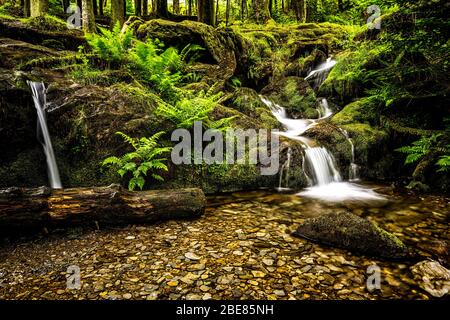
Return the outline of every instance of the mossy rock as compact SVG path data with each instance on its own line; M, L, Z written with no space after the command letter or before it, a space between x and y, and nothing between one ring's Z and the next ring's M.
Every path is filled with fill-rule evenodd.
M272 82L261 90L261 94L265 95L274 102L287 110L289 114L295 118L318 118L319 115L316 109L316 105L317 101L316 96L313 90L305 80L299 77L291 76Z
M298 228L293 235L305 238L312 241L349 250L357 253L394 260L405 259L412 257L411 251L394 235L386 231L368 220L346 212L332 213L315 218L308 219L302 224Z
M152 39L158 39L163 42L166 46L172 46L181 50L189 44L193 44L198 45L205 49L200 55L198 61L203 67L203 75L213 81L219 81L224 82L232 76L236 68L236 59L233 50L233 45L228 36L224 33L220 33L210 26L199 22L185 20L179 23L160 19L156 19L143 23L136 21L133 27L136 31L137 38L141 40Z
M228 100L226 105L230 108L237 110L242 113L250 117L255 119L260 122L263 127L270 128L275 128L279 126L278 122L266 105L262 102L257 92L250 88L242 87L236 89L233 94Z

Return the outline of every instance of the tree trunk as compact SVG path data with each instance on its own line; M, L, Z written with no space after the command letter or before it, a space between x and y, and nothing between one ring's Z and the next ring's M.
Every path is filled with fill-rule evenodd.
M48 0L30 0L30 16L33 17L41 16L46 14L48 10Z
M67 8L70 7L70 0L62 0L63 12L66 12Z
M136 0L134 1L135 9L135 15L138 16L142 16L142 1L140 0Z
M307 13L306 8L306 0L292 0L291 3L291 9L295 12L296 18L298 22L303 23L306 21L306 17Z
M179 15L180 13L180 4L179 0L173 0L173 11L175 15Z
M84 31L88 33L92 33L96 31L95 19L93 6L93 2L97 0L82 0L82 26Z
M98 15L98 7L97 0L93 0L93 9L94 17Z
M71 226L96 222L103 225L113 225L135 223L144 223L173 218L189 218L201 216L207 201L202 191L196 188L186 189L162 190L131 192L118 186L113 185L108 187L61 189L56 191L46 187L30 189L13 188L5 189L0 189L0 230L25 229L59 226Z
M339 12L343 12L344 10L343 1L341 0L336 1L338 2L338 8Z
M156 13L158 17L167 18L168 16L168 11L167 0L156 0Z
M148 0L142 0L142 12L143 16L147 16L148 14Z
M124 4L124 0L111 0L111 27L114 27L116 23L119 23L121 27L122 26L125 20Z
M103 0L99 0L99 15L102 16L104 15L104 9L103 11L104 7L104 3Z
M227 27L229 23L230 11L230 0L227 0L226 3L226 25Z
M269 9L269 0L252 0L252 12L251 17L253 21L259 24L262 24L267 22L271 17Z
M82 12L82 0L76 0L77 5L80 9L81 11L79 12Z
M214 26L215 25L214 16L215 18L214 11L214 0L197 0L197 5L198 13L197 18L198 16L198 21L210 25Z
M240 12L241 16L241 18L240 16L242 23L245 19L245 12L247 5L247 0L241 0Z
M24 4L23 11L24 9L23 13L24 17L29 17L30 15L30 0L24 0Z

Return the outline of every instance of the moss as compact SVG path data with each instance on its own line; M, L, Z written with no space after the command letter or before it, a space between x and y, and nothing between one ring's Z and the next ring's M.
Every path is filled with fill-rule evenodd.
M332 122L337 125L343 125L355 123L361 123L376 124L378 121L378 115L377 106L372 99L368 98L362 98L351 103L347 105L340 111L332 117Z
M32 27L40 30L53 31L66 31L68 30L67 25L67 23L63 20L57 17L49 15L44 15L46 16L41 16L30 18L25 20L26 24L27 24Z

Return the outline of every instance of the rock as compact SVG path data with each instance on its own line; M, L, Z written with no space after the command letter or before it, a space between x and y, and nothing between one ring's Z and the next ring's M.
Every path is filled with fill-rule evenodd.
M261 278L265 277L266 274L264 272L257 270L252 270L251 272L253 276L253 277L257 278Z
M419 286L430 294L434 297L442 297L449 294L450 288L450 270L443 267L439 262L431 260L432 261L422 261L416 264L411 267L411 271L418 282Z
M184 255L187 259L194 260L200 260L200 257L197 255L191 252L189 252Z
M124 294L123 293L123 298L128 300L129 299L133 298L132 297L132 294L128 293Z
M179 282L175 280L174 280L167 282L167 285L171 287L174 287L178 286Z
M275 260L266 258L261 261L267 266L272 266L274 263L274 261Z
M202 296L202 300L208 300L212 299L212 295L210 293L206 293Z
M296 118L318 118L319 115L316 109L316 103L317 103L315 94L313 90L310 86L307 81L299 77L289 76L291 77L286 77L276 81L277 82L272 82L261 90L261 94L267 97L274 102L287 110L290 115Z
M407 247L395 236L389 233L367 220L349 213L344 212L342 213L333 213L314 218L307 219L293 234L297 236L321 243L346 249L356 252L390 259L402 259L411 257L411 254Z
M286 295L284 291L282 290L274 290L273 293L278 296L280 297L284 297Z

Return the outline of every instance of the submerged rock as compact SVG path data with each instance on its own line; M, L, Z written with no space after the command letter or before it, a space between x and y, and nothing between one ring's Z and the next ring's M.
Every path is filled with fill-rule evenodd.
M406 246L395 236L382 229L375 224L365 219L349 213L332 213L307 220L292 234L310 240L328 245L334 246L369 255L379 257L390 259L402 259L410 257L410 252Z
M442 297L446 295L450 292L450 271L442 266L439 262L435 261L422 261L411 267L411 271L414 275L414 277L418 282L419 286L430 294L434 297Z

